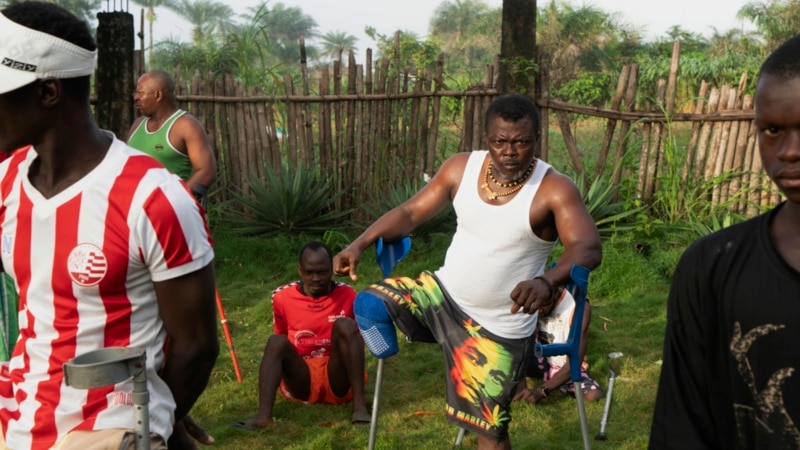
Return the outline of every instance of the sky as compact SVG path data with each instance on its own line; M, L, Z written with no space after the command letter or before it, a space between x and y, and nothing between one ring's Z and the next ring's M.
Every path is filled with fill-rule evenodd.
M368 48L376 48L375 42L364 33L365 26L373 26L379 34L390 35L399 29L413 32L420 38L427 36L429 23L435 10L444 0L269 0L271 4L280 2L287 6L298 7L317 22L320 35L332 31L346 31L359 39L357 56ZM560 0L577 7L584 5L596 7L610 13L614 13L619 20L640 29L648 40L662 35L673 25L680 25L687 30L710 36L715 28L721 33L732 28L754 29L753 25L735 18L738 10L750 0ZM154 41L170 37L178 38L183 41L190 42L191 26L169 10L162 7L156 9L157 19L154 25ZM237 14L246 12L247 8L259 4L261 0L220 0L232 7ZM134 14L137 28L139 23L140 6L130 3L130 12ZM502 7L502 0L483 0L491 7ZM537 5L540 9L551 0L538 0Z

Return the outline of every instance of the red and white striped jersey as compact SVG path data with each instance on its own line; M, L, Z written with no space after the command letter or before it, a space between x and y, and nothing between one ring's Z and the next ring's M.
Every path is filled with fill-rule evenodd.
M146 348L151 431L167 438L171 434L175 403L169 388L156 373L163 367L166 332L157 305L153 282L171 279L199 270L213 260L212 242L203 212L182 182L153 159L115 139L102 162L80 180L51 198L44 198L29 182L27 174L37 154L33 148L22 149L0 164L0 252L5 270L15 281L19 296L19 337L9 362L0 365L0 420L9 448L49 449L69 431L114 428L133 428L132 380L109 387L85 390L68 387L63 383L62 364L76 356L97 349L115 346Z

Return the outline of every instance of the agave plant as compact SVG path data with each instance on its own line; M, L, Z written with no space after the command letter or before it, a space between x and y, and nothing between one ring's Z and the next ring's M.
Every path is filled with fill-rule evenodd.
M321 234L327 231L344 228L351 210L336 210L333 206L335 201L341 196L342 192L334 193L330 179L320 176L313 170L301 165L293 172L287 165L283 165L279 175L270 166L266 164L264 180L253 174L248 177L247 182L248 193L241 191L234 192L233 196L239 208L229 208L230 228L240 233L254 235L266 235L282 233L308 233Z
M575 183L583 196L587 209L594 220L602 239L611 237L614 233L633 229L634 225L629 223L630 218L642 211L642 206L630 206L625 201L615 200L618 191L618 187L611 184L609 180L598 176L586 190L584 186L584 177L578 176Z
M746 219L746 216L737 212L728 211L721 209L713 210L704 216L699 214L691 214L689 218L678 224L671 230L674 240L688 246L697 239L731 226Z
M364 205L362 209L369 215L372 220L376 219L386 212L407 200L420 190L425 182L418 180L400 184L389 186L383 195L376 195L370 204ZM418 238L428 236L434 233L451 233L455 231L456 219L455 212L452 206L448 206L445 210L433 218L424 223L419 225L413 232L413 236Z

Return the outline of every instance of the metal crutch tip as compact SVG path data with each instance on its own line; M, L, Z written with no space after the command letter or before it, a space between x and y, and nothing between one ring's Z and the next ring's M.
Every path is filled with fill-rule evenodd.
M595 440L600 441L606 441L607 439L607 435L606 437L605 433L599 433L595 436Z
M623 360L624 353L616 351L618 352L613 352L608 354L608 359L610 368L613 372L615 376L621 374Z

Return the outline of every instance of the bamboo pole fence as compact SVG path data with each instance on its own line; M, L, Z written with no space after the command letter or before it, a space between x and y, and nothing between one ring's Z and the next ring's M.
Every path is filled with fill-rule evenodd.
M424 175L432 176L446 156L442 130L445 126L459 135L459 143L450 150L469 151L484 148L484 110L498 94L496 66L487 66L484 81L463 91L448 90L443 82L444 55L440 55L434 70L421 72L397 69L390 59L374 61L370 49L363 64L358 64L351 50L345 67L340 61L311 71L302 60L299 78L283 77L281 95L244 87L229 75L197 74L188 80L176 78L177 94L180 106L195 115L206 130L214 146L219 168L218 182L212 200L227 201L233 191L248 193L248 180L263 180L266 166L278 170L283 163L293 169L303 164L332 181L337 190L343 193L336 207L358 210L361 205L372 203L392 186L422 180ZM675 111L676 84L680 66L680 45L675 45L669 74L658 83L655 95L638 94L638 65L624 65L608 108L570 104L549 96L547 68L540 70L537 102L542 112L540 158L547 160L553 152L548 131L554 125L560 130L572 169L587 182L604 175L617 185L624 179L635 179L636 195L644 202L651 201L663 177L677 173L689 187L705 183L713 185L708 201L745 214L754 214L759 206L769 206L780 200L769 180L762 175L756 144L752 96L745 95L746 73L737 87L701 85L691 112ZM598 154L588 156L572 134L576 115L606 121ZM682 122L692 123L689 143L675 143L670 126ZM442 100L461 112L461 124L442 123ZM636 151L634 168L621 162ZM637 97L656 100L637 104Z

